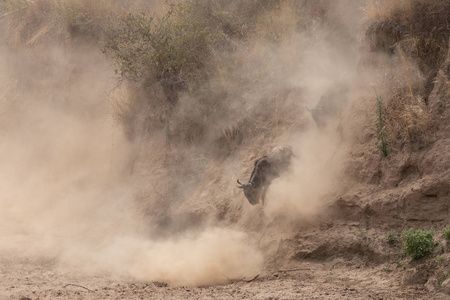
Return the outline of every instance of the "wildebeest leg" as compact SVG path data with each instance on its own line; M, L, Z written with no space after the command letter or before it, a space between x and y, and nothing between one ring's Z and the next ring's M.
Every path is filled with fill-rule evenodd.
M267 187L263 187L262 195L261 198L262 202L262 206L265 207L265 197L267 189Z

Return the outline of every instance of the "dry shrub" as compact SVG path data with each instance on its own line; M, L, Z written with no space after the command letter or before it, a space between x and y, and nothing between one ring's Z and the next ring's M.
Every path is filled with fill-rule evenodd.
M398 148L401 148L406 145L422 145L428 143L430 140L432 125L431 114L427 106L423 97L424 91L424 80L420 73L411 61L407 59L404 55L401 55L401 61L400 66L386 68L383 80L383 89L388 92L386 107L386 125L390 143Z
M412 0L400 0L386 1L372 0L368 2L365 8L365 16L369 21L374 23L387 21L394 16L400 17L400 11L402 17L410 20L412 17Z
M154 96L156 90L164 90L167 105L160 110L168 112L163 122L169 139L173 142L184 142L191 144L219 140L223 137L229 141L229 135L222 135L230 124L237 124L243 117L243 111L248 110L258 114L260 98L275 99L279 91L267 93L278 82L283 87L281 72L285 66L292 66L292 61L279 63L279 54L266 43L273 43L278 46L280 40L288 41L295 29L295 22L289 10L276 1L238 1L231 3L223 1L205 1L194 0L173 4L167 12L161 16L150 16L147 12L129 13L113 18L106 31L105 49L117 63L117 72L121 77L131 81L143 82L147 91L142 100L149 107L148 111L154 111L155 101L160 101ZM237 105L239 101L245 102L245 94L251 95L247 105ZM267 37L275 35L281 37L274 40ZM276 24L269 25L270 20L277 20ZM289 57L295 57L295 53L291 53Z
M208 64L212 47L217 47L224 42L223 29L229 22L226 14L220 14L213 10L208 1L187 1L170 7L170 9L161 16L153 16L143 11L134 13L130 12L122 15L113 17L106 29L105 51L111 54L118 67L117 71L122 77L135 81L157 81L168 89L176 89L182 87L186 89L194 89L205 76L205 70Z
M223 135L229 148L233 149L235 148L242 143L243 136L238 126L234 125L230 125L232 126L226 126L223 130Z
M435 80L434 85L435 83L435 88L433 91L433 96L436 100L430 105L432 110L436 113L440 114L444 113L446 107L450 101L450 81L448 75L445 74L443 70L440 70ZM450 60L449 63L450 66Z
M276 10L268 10L259 17L255 25L255 35L260 39L264 39L272 43L280 43L283 38L290 37L295 33L297 27L297 23L300 18L299 15L299 11L295 10L291 2L282 1Z
M121 85L114 88L110 93L110 112L113 120L117 125L121 126L125 132L126 137L130 139L134 138L135 134L133 121L135 121L135 116L138 109L135 97L130 94L131 86Z
M145 90L138 98L140 111L129 116L147 119L143 127L160 130L163 126L169 145L211 144L227 153L242 143L253 142L259 138L279 137L284 131L302 126L307 121L303 116L303 106L298 104L305 97L298 92L301 88L291 79L299 74L299 67L313 51L312 40L323 49L327 48L328 43L345 44L347 40L343 38L348 32L342 29L342 16L333 16L334 9L343 9L342 3L338 5L329 0L314 1L262 0L257 1L190 0L186 1L170 1L167 11L157 16L141 10L114 16L106 28L105 50L116 63L117 73L121 79L141 83ZM329 64L320 62L320 68L330 68ZM229 130L230 126L239 128L239 133ZM341 68L332 62L334 72ZM328 38L327 43L322 43L322 37ZM163 100L166 105L159 105Z
M39 42L43 42L52 40L57 40L57 37L61 35L61 26L56 26L53 13L54 7L52 7L51 2L43 0L36 3L28 1L20 1L16 4L16 8L8 7L12 11L6 16L7 28L3 28L5 37L10 45L19 46L32 46ZM50 33L53 29L53 35L50 39Z
M69 0L49 0L27 1L5 1L0 4L1 11L6 11L4 16L9 24L9 30L2 29L8 34L7 38L10 45L30 47L39 44L65 42L71 38L82 37L86 40L89 38L96 40L101 38L103 25L107 17L111 13L112 7L109 1L103 0L98 1L82 0L71 1Z
M391 145L401 149L406 144L418 146L426 144L431 141L433 126L428 100L435 84L435 79L440 67L445 60L448 52L448 41L450 37L450 2L442 0L397 0L393 1L369 1L365 13L367 24L366 37L364 45L368 51L367 59L382 62L382 88L385 92L383 98L387 100L386 105L387 129ZM372 65L371 70L375 71L380 66Z
M66 25L69 32L72 36L89 36L98 40L102 33L104 23L113 9L109 3L111 1L101 0L94 1L88 0L66 1L60 1L55 3L58 14L62 19L63 23Z
M420 71L427 77L434 77L436 74L436 70L445 59L447 53L450 34L449 28L450 24L450 2L445 0L395 0L391 1L370 1L367 6L366 11L366 19L370 24L366 34L371 41L371 51L384 51L391 54L395 52L395 47L399 45L406 54L417 60Z
M391 98L388 108L388 125L390 133L394 136L399 145L402 146L408 143L427 143L431 134L430 130L432 127L431 116L422 98L418 96L407 94L398 94Z

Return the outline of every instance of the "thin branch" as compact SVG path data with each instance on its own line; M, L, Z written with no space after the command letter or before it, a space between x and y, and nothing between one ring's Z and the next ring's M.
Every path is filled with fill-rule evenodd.
M282 269L277 271L280 272L289 272L301 270L306 270L313 271L312 269L308 268L295 268L291 269Z
M5 13L1 15L0 14L0 19L1 19L11 14L18 12L27 8L29 7L27 6L21 8Z
M65 288L68 286L73 286L82 288L88 290L90 292L96 292L83 286L77 284L73 284L69 283L70 284L66 284L66 285L62 287Z
M236 281L235 284L239 283L240 282L245 282L249 283L252 282L258 278L260 274L258 274L256 275L251 279L247 280L246 281L245 277L242 278Z
M268 222L264 228L262 233L258 241L258 245L259 245L263 237L268 229L269 225L271 225L274 220L270 221L269 224Z
M243 280L248 283L253 281L257 279L258 278L260 274L257 274L257 275L252 278L253 279L247 280Z
M277 271L275 271L277 272L273 274L270 276L274 276L278 274L279 273L284 273L297 271L304 270L310 271L314 271L313 269L307 268L294 268L292 269L281 269Z
M220 274L227 279L229 279L227 280L231 282L233 280L231 278L224 274Z

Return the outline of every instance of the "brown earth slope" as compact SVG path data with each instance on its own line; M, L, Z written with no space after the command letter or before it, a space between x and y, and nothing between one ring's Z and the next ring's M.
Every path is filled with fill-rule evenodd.
M209 53L208 63L196 61L195 70L187 77L180 71L164 81L164 76L118 86L107 80L114 72L96 43L104 37L100 23L108 19L101 0L97 6L82 0L73 3L63 2L2 2L5 31L0 66L0 160L3 166L0 177L6 184L0 198L0 299L316 299L448 299L450 292L450 247L440 231L450 224L450 86L449 5L444 1L418 0L379 3L368 1L362 23L361 6L353 1L208 1L196 1L187 15L199 17L199 23L188 23L163 23L168 33L173 24L180 35L203 23L220 30L220 47ZM292 144L296 156L290 170L272 183L267 195L267 207L251 206L234 182L249 178L254 161L279 144ZM404 255L402 232L408 228L433 230L435 242L432 251L416 261ZM389 142L387 157L380 150L380 131ZM214 46L204 44L199 59ZM377 115L377 97L385 111ZM380 115L385 119L385 126L377 129ZM185 84L196 77L201 83ZM191 37L182 35L187 46ZM114 2L114 10L123 4Z

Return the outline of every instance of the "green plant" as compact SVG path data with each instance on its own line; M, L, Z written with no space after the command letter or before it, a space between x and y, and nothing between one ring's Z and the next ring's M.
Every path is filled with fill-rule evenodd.
M393 270L389 265L385 265L383 268L383 271L388 272L388 273L393 271Z
M443 229L442 232L442 236L445 240L450 241L450 225L449 225Z
M384 157L387 157L389 153L389 146L387 134L386 129L386 114L385 109L384 102L381 96L378 96L378 95L375 88L374 88L376 96L377 106L377 119L376 123L377 129L377 138L379 142L379 148Z
M437 241L435 242L435 246L433 250L432 254L436 255L444 252L444 246L440 243Z
M410 230L404 231L402 235L404 239L404 255L410 256L414 259L422 258L426 253L430 252L433 247L434 243L433 235L432 231L422 230L421 229L417 230L409 229Z
M360 239L364 241L368 239L367 235L365 230L360 227L358 227L358 236Z
M387 234L387 240L388 244L392 245L398 242L398 238L397 234L391 232Z
M360 227L358 227L358 232L357 237L359 238L359 242L362 248L362 250L366 251L370 249L371 240L370 239L367 235L367 231Z

